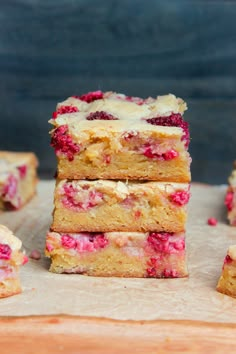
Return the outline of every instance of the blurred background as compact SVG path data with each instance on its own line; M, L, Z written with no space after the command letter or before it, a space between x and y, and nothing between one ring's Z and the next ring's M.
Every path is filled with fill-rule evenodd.
M189 108L184 117L190 123L192 139L190 149L193 158L192 169L193 180L215 184L226 183L236 154L236 1L146 0L0 0L0 73L0 104L1 110L0 149L23 151L34 151L40 159L40 177L45 178L53 178L56 166L55 154L49 144L49 126L47 122L55 108L56 103L71 95L76 95L95 90L112 90L130 95L145 97L173 93L187 101Z

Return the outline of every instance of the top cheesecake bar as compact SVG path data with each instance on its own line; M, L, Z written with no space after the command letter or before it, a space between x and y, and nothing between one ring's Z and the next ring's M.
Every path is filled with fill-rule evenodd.
M154 98L142 99L112 92L95 91L81 96L74 96L58 104L50 122L55 127L51 132L51 145L55 150L58 160L58 177L70 179L124 179L147 180L174 182L189 182L191 178L190 173L190 164L191 160L188 151L189 137L188 123L183 120L183 114L187 107L185 102L171 94Z

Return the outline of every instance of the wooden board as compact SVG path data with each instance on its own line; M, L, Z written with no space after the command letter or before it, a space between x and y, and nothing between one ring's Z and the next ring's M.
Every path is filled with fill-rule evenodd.
M52 348L61 348L61 353L75 352L79 342L81 353L105 353L128 352L132 342L138 352L157 352L156 347L160 345L160 353L196 353L215 348L214 353L224 352L232 346L236 333L236 300L216 292L215 287L220 274L224 256L229 245L236 242L236 229L226 225L224 203L225 186L212 186L193 184L187 231L188 260L190 275L189 279L138 279L96 278L78 275L56 275L48 272L49 261L43 257L40 261L31 260L22 270L21 274L23 287L23 294L0 300L0 342L1 354L5 353L3 348L10 348L13 352L22 353L32 352L33 343L40 339L43 344L36 353L54 352ZM11 228L22 241L27 253L36 248L43 252L46 232L51 222L51 216L54 181L44 181L39 184L37 197L21 211L0 214L0 222ZM217 217L220 223L215 227L207 226L207 218L211 216ZM17 341L12 342L12 334Z

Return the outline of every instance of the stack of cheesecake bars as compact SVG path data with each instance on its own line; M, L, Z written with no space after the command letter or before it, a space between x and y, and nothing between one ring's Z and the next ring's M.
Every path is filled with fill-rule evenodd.
M189 139L188 123L183 120L183 114L187 107L184 101L171 94L154 98L143 99L110 92L95 91L84 95L71 97L59 104L50 121L54 127L51 133L51 144L54 148L58 159L57 178L54 197L53 222L46 238L46 255L51 258L50 271L58 273L76 273L99 276L174 278L187 276L185 244L186 206L189 200L190 164L191 160L188 151Z

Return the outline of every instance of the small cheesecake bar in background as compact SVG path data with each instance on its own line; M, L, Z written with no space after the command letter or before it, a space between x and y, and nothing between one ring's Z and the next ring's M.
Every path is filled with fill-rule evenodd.
M218 291L222 293L236 298L236 245L233 245L229 247L229 248L223 264L222 272L221 276L217 285L217 291Z
M57 110L49 122L55 126L51 133L51 144L54 148L58 159L58 178L63 179L130 179L163 181L188 183L191 179L190 172L191 159L187 150L190 141L188 123L184 121L183 114L187 107L184 101L171 94L154 98L143 99L110 92L97 91L85 95L71 97L57 106Z
M189 190L189 184L179 183L155 182L136 182L132 181L126 182L107 180L97 180L93 181L83 180L58 180L55 191L53 222L51 229L60 232L75 232L79 231L96 232L127 231L136 231L140 232L153 231L180 232L184 230L187 216L186 204L188 203L190 195Z
M228 186L225 198L225 203L227 210L227 217L229 221L230 225L236 226L236 160L234 163L233 170L228 180Z
M0 298L6 297L20 293L22 292L21 288L19 276L19 267L24 264L28 261L28 259L21 250L22 242L16 237L13 234L8 228L3 225L0 225Z
M50 271L57 273L73 273L84 274L94 276L137 277L166 278L179 278L188 276L186 264L185 249L185 233L149 232L145 233L133 232L90 233L59 233L50 231L47 235L46 242L46 256L50 257L52 261Z
M0 210L17 210L23 206L33 197L36 192L37 176L36 169L38 165L38 161L36 157L33 153L19 152L0 151Z

